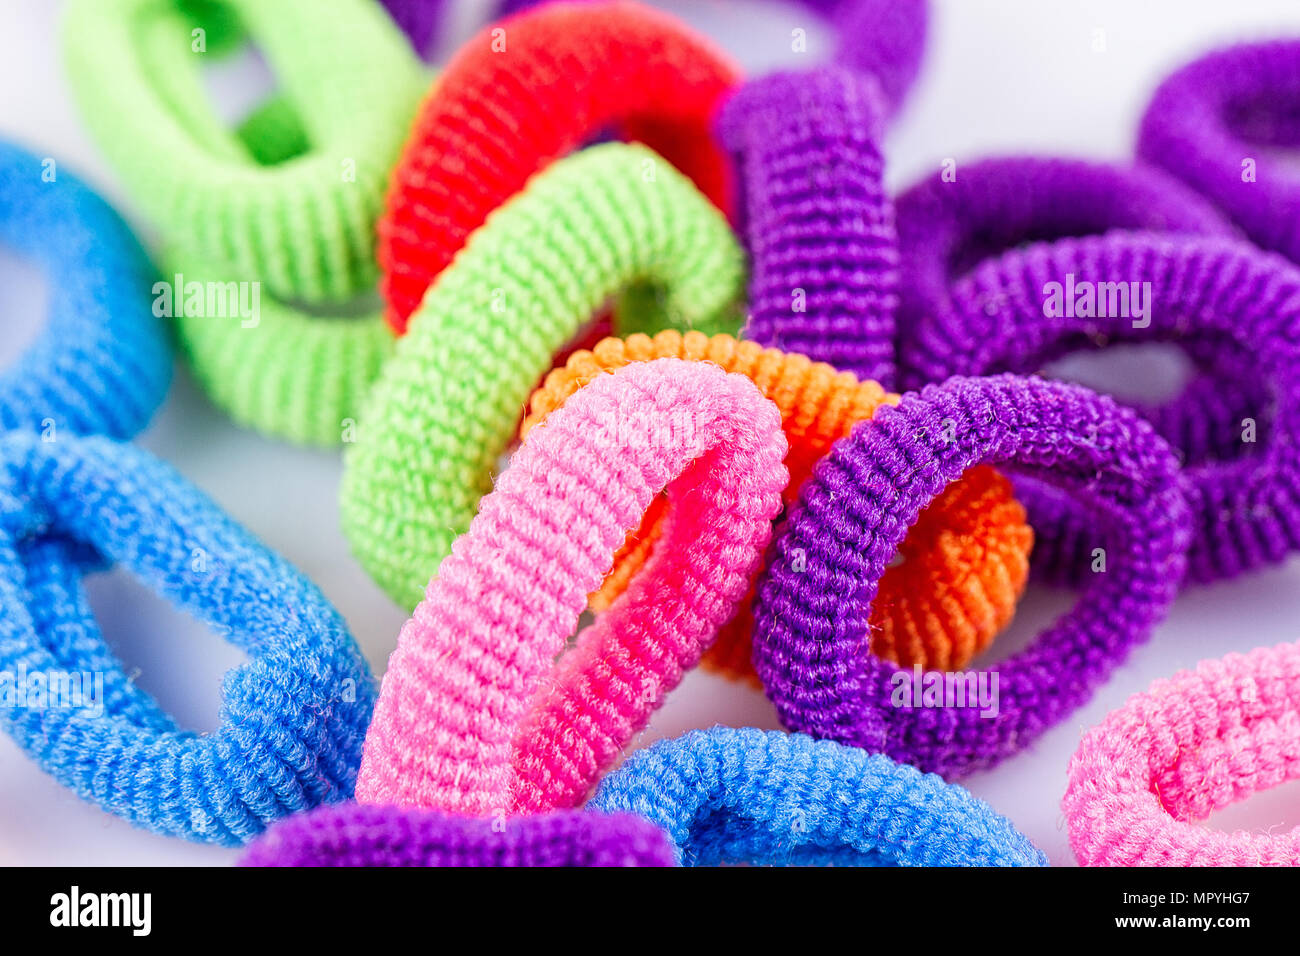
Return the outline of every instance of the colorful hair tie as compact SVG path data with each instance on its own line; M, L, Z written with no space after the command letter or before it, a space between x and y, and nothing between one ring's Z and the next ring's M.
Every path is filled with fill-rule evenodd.
M379 256L390 325L401 334L431 284L490 213L520 191L531 176L611 124L618 124L630 139L642 140L684 173L720 208L729 208L727 164L711 137L710 125L720 100L739 80L735 69L717 49L673 18L642 5L620 1L595 3L553 3L484 29L457 54L422 107L392 180L386 212L379 224ZM645 174L653 177L657 166L647 159Z
M1291 39L1238 45L1216 51L1178 69L1158 87L1141 122L1138 144L1139 156L1169 171L1227 213L1255 243L1300 262L1300 234L1295 225L1300 212L1300 179L1289 158L1299 130L1294 103L1300 92L1300 40Z
M1238 396L1208 399L1186 393L1167 408L1160 426L1170 438L1190 443L1186 477L1195 533L1189 556L1189 580L1199 582L1228 578L1281 559L1300 548L1300 290L1300 271L1284 260L1240 241L1127 233L1033 246L983 265L953 289L951 321L934 324L922 342L926 356L913 367L938 380L948 375L1037 370L1046 358L1065 350L1113 341L1167 341L1197 343L1203 352L1225 350L1250 357L1249 385ZM1052 282L1068 297L1071 286L1082 296L1089 284L1107 283L1144 294L1149 306L1141 319L1111 307L1084 310L1044 308ZM1211 432L1197 436L1170 429L1169 420L1192 421L1205 414ZM1234 448L1236 453L1229 461L1207 456L1210 451ZM1086 566L1089 558L1079 554L1075 562ZM1077 316L1076 310L1108 314Z
M732 863L915 866L1046 866L1046 857L1007 820L964 789L877 754L798 734L718 727L659 742L630 756L618 770L604 778L588 809L639 814L668 831L680 861L693 867Z
M1028 576L1028 556L1034 538L1006 480L989 467L978 467L943 491L923 512L899 550L905 560L883 573L869 631L872 653L903 665L945 670L961 668L1010 621ZM795 354L788 354L723 335L664 331L652 338L639 334L624 339L606 338L591 351L574 351L564 366L553 370L532 397L520 431L523 437L577 391L601 375L633 363L668 357L711 363L750 378L779 410L790 449L786 461L791 477L783 498L790 505L817 462L858 422L871 417L881 405L899 401L876 385ZM593 610L605 611L650 557L663 531L661 509L653 506L616 556L613 570L590 600ZM758 680L751 664L751 593L703 657L703 663L730 676Z
M447 0L382 0L384 6L397 24L408 37L417 53L423 56L428 55L434 45L440 25L445 21Z
M755 666L786 727L868 749L949 777L988 767L1021 750L1090 697L1093 691L1163 617L1182 581L1190 521L1174 454L1135 413L1080 387L1004 375L986 379L957 378L907 395L838 442L804 487L768 557L755 604ZM944 487L981 462L1012 465L1053 483L1089 510L1105 553L1105 569L1084 584L1078 603L1024 650L988 671L951 675L908 673L868 653L868 614L882 574L917 513Z
M420 807L480 816L537 812L577 805L734 613L761 558L789 476L782 462L787 450L777 411L748 380L705 364L664 359L631 365L591 383L534 430L483 501L468 534L459 539L403 631L389 665L366 743L357 789L358 802ZM617 602L578 636L576 645L565 653L568 638L626 533L665 486L670 500L665 544Z
M514 434L520 410L556 355L610 296L629 286L654 287L636 302L644 316L621 316L632 328L656 330L666 324L732 331L744 281L743 257L724 219L684 177L644 146L613 143L589 148L548 167L472 235L454 265L439 276L366 402L357 443L347 451L342 489L342 523L356 555L377 583L401 605L414 607L455 537L467 528L479 498L491 488L491 474ZM650 182L642 176L647 167L656 170Z
M779 73L745 84L721 113L720 136L737 161L744 199L743 218L751 256L750 313L744 335L764 345L793 351L889 386L894 378L894 320L898 302L898 244L891 203L883 187L883 162L879 142L884 103L874 79L845 69L824 69L809 73Z
M239 863L246 867L549 867L674 866L673 852L666 835L658 827L632 814L607 814L568 810L536 815L482 819L450 816L435 812L346 803L288 817L256 840Z
M0 676L0 724L30 756L59 781L105 810L155 832L220 844L239 845L281 815L350 796L375 695L372 676L340 617L314 586L223 514L170 467L133 447L94 437L43 442L35 433L11 432L0 438ZM66 559L72 546L127 567L163 596L198 615L253 658L227 675L223 685L222 727L206 735L183 730L127 676L100 632L80 582L83 563ZM103 679L98 702L85 684Z
M1196 668L1153 683L1146 693L1136 694L1087 734L1069 766L1069 784L1063 802L1072 847L1082 865L1169 866L1300 866L1300 826L1282 834L1214 831L1192 822L1257 792L1300 778L1300 645L1286 644L1200 663Z

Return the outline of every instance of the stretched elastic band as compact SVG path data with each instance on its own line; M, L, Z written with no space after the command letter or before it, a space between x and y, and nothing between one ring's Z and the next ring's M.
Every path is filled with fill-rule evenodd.
M1300 645L1286 644L1200 663L1194 671L1184 671L1137 694L1087 734L1069 766L1069 783L1063 803L1072 847L1082 865L1167 866L1300 866L1300 826L1279 834L1215 831L1195 823L1213 812L1263 790L1300 778Z
M1028 558L1033 539L1022 509L1012 496L1009 483L992 469L981 465L952 485L924 510L899 551L904 560L885 572L871 613L871 652L902 665L944 670L962 668L1010 621L1028 574ZM879 406L898 402L873 382L859 382L851 373L837 373L829 366L723 335L663 331L652 338L639 334L624 339L606 338L591 351L578 350L535 391L521 429L521 437L581 388L601 375L633 363L668 357L711 363L750 378L778 409L790 448L786 461L791 477L783 498L791 505L819 459L858 422L871 417ZM616 555L614 569L591 599L593 610L604 611L651 556L662 531L662 510L654 507ZM752 619L749 596L703 657L704 665L739 678L757 680L751 662Z
M36 434L12 432L0 437L0 724L49 774L101 808L155 832L220 844L240 845L280 816L351 795L375 694L372 676L340 617L312 584L238 526L168 466L135 448L94 437L43 442ZM225 675L220 728L204 735L183 729L134 683L104 640L80 582L86 562L67 559L72 544L98 558L120 563L181 608L200 617L252 658Z
M357 791L358 802L422 807L479 816L543 811L577 805L734 613L762 556L789 475L782 463L787 447L777 412L749 380L701 363L663 359L629 366L589 384L533 431L482 503L468 534L459 539L403 631L388 667L366 745ZM665 486L670 500L665 543L621 598L582 633L566 654L567 640L626 533Z
M588 809L636 813L665 829L673 840L679 861L691 866L730 864L816 864L906 866L1046 866L1047 858L1005 819L964 789L879 755L798 734L717 727L707 731L694 731L637 752L602 782Z
M491 474L514 434L520 411L557 354L599 307L620 290L637 285L644 293L619 315L633 330L657 330L667 325L734 331L744 281L743 258L725 220L684 177L644 146L612 143L586 149L547 168L471 237L453 267L439 276L368 398L356 443L347 449L342 489L343 526L357 557L380 586L404 607L414 607L455 537L467 528L479 498L491 488Z
M673 850L664 831L636 815L562 811L538 815L481 819L458 817L434 812L346 803L292 816L276 825L251 845L239 865L261 867L558 867L674 866Z
M685 174L720 208L729 209L728 165L711 138L710 125L720 100L739 80L734 66L705 39L687 30L678 20L637 3L618 0L596 3L554 3L484 29L458 53L421 109L392 180L385 214L379 225L379 254L389 322L401 334L431 284L490 213L520 191L532 175L614 123L630 138L644 141Z
M886 407L836 445L806 484L767 559L755 606L755 666L786 727L868 749L949 777L988 767L1021 750L1088 699L1093 691L1162 618L1177 592L1185 569L1190 520L1174 454L1138 415L1080 387L1004 375L985 379L956 378L905 396L897 407ZM988 670L955 675L901 671L868 652L868 614L882 574L919 510L952 481L983 461L1025 469L1069 492L1092 519L1104 563L1084 586L1076 606L1045 630L1030 647Z

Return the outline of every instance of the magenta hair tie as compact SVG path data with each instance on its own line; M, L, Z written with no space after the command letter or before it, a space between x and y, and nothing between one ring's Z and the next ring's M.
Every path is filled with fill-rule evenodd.
M1203 662L1134 696L1087 734L1069 766L1069 782L1063 803L1072 846L1080 864L1142 866L1300 866L1300 826L1281 834L1214 831L1194 822L1251 794L1300 778L1300 645L1286 644Z
M838 67L805 73L779 73L745 84L726 106L719 122L720 136L737 161L743 197L741 215L752 262L749 317L744 335L762 345L800 353L891 388L894 376L894 316L898 303L898 251L891 204L883 186L884 161L878 146L885 102L873 77Z
M1291 39L1239 45L1216 51L1179 69L1162 83L1151 100L1141 124L1137 152L1143 158L1166 169L1226 212L1255 243L1300 262L1300 174L1293 161L1294 148L1300 141L1300 40Z
M251 845L239 865L255 867L546 867L675 866L673 845L661 829L636 815L565 811L523 817L473 818L455 817L435 812L346 803L286 818Z
M898 407L885 407L836 444L806 485L769 554L755 605L755 666L786 727L884 754L924 770L952 777L990 766L1019 751L1078 707L1163 617L1179 588L1186 564L1190 520L1174 453L1136 413L1078 386L1004 375L983 379L956 378L903 397ZM880 578L917 514L946 486L980 462L1019 469L1056 485L1086 509L1107 559L1106 569L1083 584L1078 603L1022 651L983 675L986 694L978 694L980 675L958 706L955 685L946 706L927 706L924 697L898 691L915 676L869 653L868 614Z

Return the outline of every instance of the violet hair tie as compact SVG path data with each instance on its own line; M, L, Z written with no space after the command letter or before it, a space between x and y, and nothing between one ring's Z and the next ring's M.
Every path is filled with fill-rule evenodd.
M429 56L437 39L439 29L446 21L447 0L381 0L393 19L408 37L416 51L422 56Z
M539 867L674 866L673 849L666 834L654 824L631 814L611 814L566 810L531 816L468 818L428 811L345 803L286 818L252 844L239 865L259 867Z
M1086 701L1135 645L1147 639L1174 599L1185 570L1190 518L1172 449L1136 413L1079 386L1002 375L983 379L958 378L905 395L897 407L883 409L836 444L802 491L769 555L755 603L755 666L786 727L857 746L950 777L992 766L1018 752ZM917 514L949 483L980 462L1019 468L1055 484L1087 508L1106 556L1105 570L1084 583L1078 602L1023 651L998 664L994 672L949 677L937 702L914 691L926 676L898 669L868 652L868 616L877 583Z
M1139 156L1169 171L1225 211L1255 243L1300 262L1300 178L1293 161L1294 148L1300 144L1300 40L1292 39L1232 46L1209 54L1175 71L1157 89L1142 120L1138 141Z
M1064 350L1111 341L1174 341L1249 355L1251 389L1239 396L1183 396L1184 413L1173 417L1193 422L1191 397L1200 410L1216 404L1233 415L1211 414L1206 419L1220 434L1165 434L1191 452L1185 471L1195 533L1189 556L1189 581L1201 582L1229 578L1281 559L1300 548L1300 269L1243 241L1120 232L1112 235L1036 245L985 264L954 287L948 321L933 324L923 339L916 368L937 381L949 375L1035 371L1047 358ZM1045 316L1045 290L1053 283L1082 290L1085 283L1150 283L1148 318ZM1216 450L1233 453L1228 459L1203 455ZM1076 553L1073 559L1079 567L1087 557ZM1156 429L1167 429L1170 415Z

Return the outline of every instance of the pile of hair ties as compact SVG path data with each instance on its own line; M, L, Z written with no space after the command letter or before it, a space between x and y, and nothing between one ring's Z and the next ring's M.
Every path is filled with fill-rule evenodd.
M247 865L1046 865L1046 856L994 810L952 781L1012 757L1076 712L1160 623L1183 586L1227 579L1286 560L1300 545L1300 175L1281 153L1300 140L1300 40L1233 47L1182 67L1150 99L1132 164L1037 156L989 158L887 194L881 140L920 67L928 14L923 0L808 0L840 40L819 68L747 78L708 39L633 0L508 3L433 76L419 57L441 41L447 10L430 0L69 0L62 40L71 87L92 136L161 242L153 262L106 203L52 160L0 143L0 245L43 266L53 295L44 332L0 378L0 670L104 674L103 714L2 702L0 724L37 763L88 801L154 832L247 849ZM1300 644L1213 660L1152 685L1087 733L1061 782L1071 844L1083 865L1300 864L1300 827L1284 835L1218 832L1197 822L1250 793L1300 777ZM172 468L130 443L166 397L174 344L211 400L240 425L289 442L344 447L340 520L359 564L410 615L379 686L340 616L312 583L231 520ZM97 626L82 578L117 563L248 653L224 681L219 729L188 732L135 684ZM1078 590L1075 606L997 667L998 707L899 705L896 676L962 671L1005 630L1031 575ZM715 727L627 753L665 697L696 664L764 690L789 733ZM1172 402L1135 406L1043 375L1059 357L1120 342L1176 344L1194 371ZM233 129L207 104L201 60L257 44L282 86ZM1150 289L1146 311L1046 306L1048 288ZM185 307L183 282L264 290L258 316ZM175 303L159 311L157 287L176 279Z

